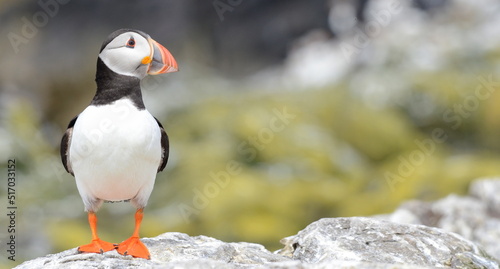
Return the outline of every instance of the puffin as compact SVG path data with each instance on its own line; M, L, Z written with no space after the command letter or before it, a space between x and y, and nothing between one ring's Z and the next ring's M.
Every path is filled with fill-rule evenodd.
M161 123L147 110L143 101L140 83L146 76L169 73L178 71L177 62L167 49L142 31L131 29L120 29L110 34L101 46L97 61L96 78L97 90L89 105L79 114L70 121L61 141L60 153L63 165L68 173L74 176L78 191L83 201L84 208L87 213L92 236L91 243L78 247L79 253L102 253L116 249L121 254L139 258L150 259L150 254L146 246L140 241L139 232L144 210L154 186L156 174L164 169L168 161L169 149L168 137ZM136 208L135 217L135 226L132 236L121 243L115 244L101 240L97 232L97 218L96 213L104 202L118 202L127 200Z

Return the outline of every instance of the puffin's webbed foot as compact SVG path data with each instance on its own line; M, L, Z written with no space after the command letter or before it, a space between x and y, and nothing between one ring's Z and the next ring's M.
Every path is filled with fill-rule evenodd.
M132 236L118 245L117 248L118 253L122 254L123 255L129 255L138 258L150 259L150 254L146 246L140 241L139 237L136 237Z
M134 257L142 258L146 259L150 259L150 254L146 246L140 241L139 237L139 233L140 225L142 221L143 217L143 209L141 208L136 211L135 218L135 228L133 233L131 237L119 244L118 243L117 250L119 254L126 255L130 255Z
M89 223L92 233L92 240L90 244L84 245L79 247L78 250L80 252L99 253L103 254L102 253L113 250L117 247L112 243L107 242L100 239L97 234L97 217L94 212L90 211L88 213L88 219Z
M96 253L102 253L113 250L117 247L112 243L107 242L100 239L94 239L90 244L84 245L79 247L78 250L79 252Z

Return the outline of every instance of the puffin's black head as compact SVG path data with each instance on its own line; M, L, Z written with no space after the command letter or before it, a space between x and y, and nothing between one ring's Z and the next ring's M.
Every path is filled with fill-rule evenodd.
M110 34L107 39L103 42L99 56L100 60L111 70L116 73L122 75L136 77L140 79L144 78L148 74L153 75L178 71L178 67L176 61L168 50L160 44L155 41L147 34L139 30L127 29L120 29Z

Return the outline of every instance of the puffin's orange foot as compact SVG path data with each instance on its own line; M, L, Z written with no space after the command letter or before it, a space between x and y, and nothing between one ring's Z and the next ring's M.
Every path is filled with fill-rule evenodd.
M147 248L139 239L139 237L136 237L132 236L118 245L117 248L118 253L122 254L123 255L130 255L134 257L139 258L150 259L150 254Z
M113 250L116 248L114 244L98 239L95 239L89 244L81 246L78 249L79 252L100 253L102 254L102 253Z

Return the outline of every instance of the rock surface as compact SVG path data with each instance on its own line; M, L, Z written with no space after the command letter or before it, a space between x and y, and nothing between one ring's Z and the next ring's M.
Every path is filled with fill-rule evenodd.
M152 260L137 259L121 255L114 251L101 254L79 254L76 248L28 261L15 268L21 269L30 268L229 268L291 268L295 269L338 268L379 269L400 268L404 269L429 268L499 268L497 260L500 256L500 247L498 243L500 239L500 199L496 195L500 190L500 180L482 180L474 183L470 190L470 196L460 197L453 195L432 203L416 201L406 202L392 214L370 218L359 217L322 219L311 224L297 234L283 239L284 248L272 254L261 245L250 243L228 243L205 236L192 237L181 233L166 233L153 238L142 239L151 252Z
M434 267L475 268L496 268L497 264L491 260L473 243L456 234L427 226L402 224L365 218L354 217L349 218L323 219L313 223L296 235L282 240L286 247L280 252L304 263L313 264L328 261L333 262L341 260L362 261L376 263L395 264Z
M382 218L398 223L419 224L440 228L446 231L456 233L480 245L489 254L496 259L500 261L500 179L482 179L472 183L469 190L469 196L461 197L454 194L434 202L411 201L403 204L393 213Z

